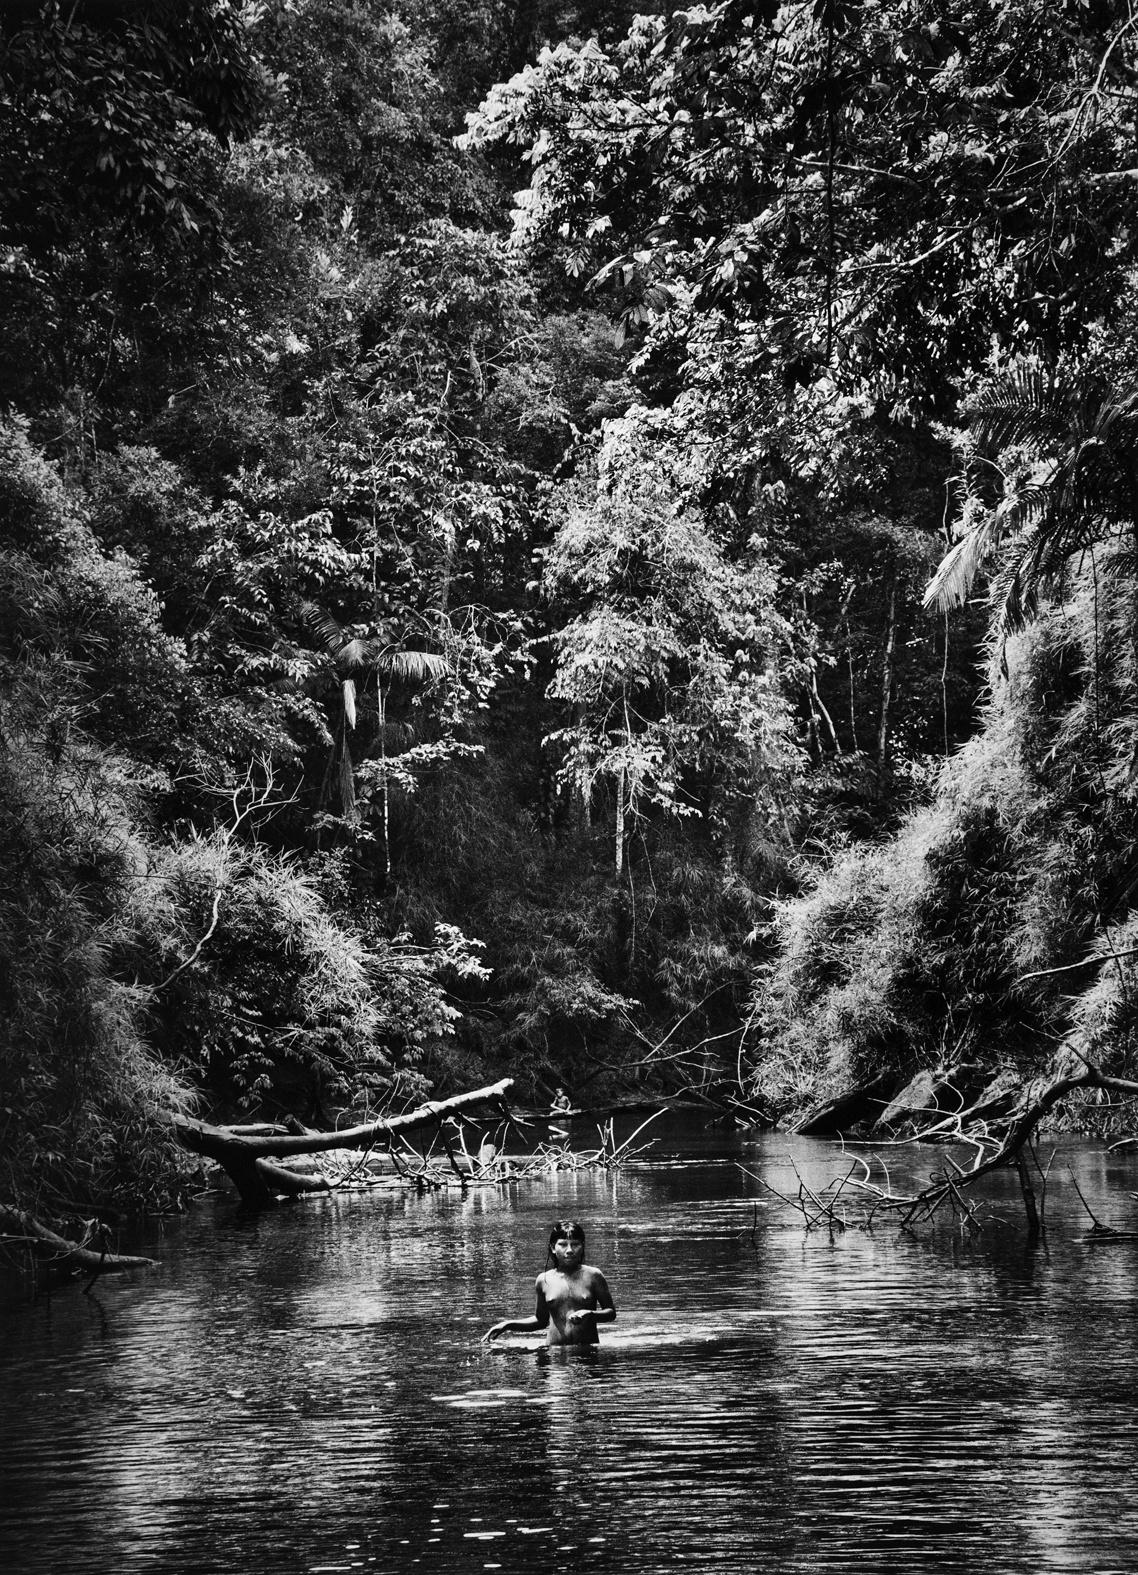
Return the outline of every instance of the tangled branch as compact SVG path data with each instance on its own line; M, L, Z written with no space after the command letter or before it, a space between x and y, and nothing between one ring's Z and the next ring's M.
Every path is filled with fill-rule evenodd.
M1029 1155L1045 1189L1051 1162L1040 1166L1032 1142L1040 1122L1076 1089L1091 1088L1138 1096L1138 1082L1105 1075L1087 1062L1083 1072L1058 1078L1036 1091L1029 1089L1018 1107L1000 1124L1004 1134L998 1137L986 1122L969 1123L974 1109L962 1111L902 1141L905 1146L919 1142L960 1143L973 1148L972 1164L962 1165L950 1155L928 1185L916 1191L895 1191L885 1161L876 1155L885 1179L874 1180L874 1168L866 1157L854 1155L846 1173L819 1188L809 1186L791 1161L799 1185L796 1197L781 1193L764 1178L740 1164L741 1171L802 1217L807 1230L844 1231L852 1223L869 1230L882 1215L896 1220L901 1230L910 1231L948 1209L961 1229L979 1229L979 1203L967 1195L979 1180L999 1170L1013 1168L1017 1171L1030 1229L1038 1230L1043 1222L1028 1164ZM1125 1236L1100 1225L1090 1216L1101 1235ZM844 1200L850 1194L858 1195L858 1206L852 1212Z

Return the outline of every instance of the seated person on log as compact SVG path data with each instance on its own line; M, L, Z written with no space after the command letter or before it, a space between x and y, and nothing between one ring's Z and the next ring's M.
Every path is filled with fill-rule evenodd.
M547 1260L550 1265L535 1279L536 1309L533 1317L500 1321L490 1328L483 1339L489 1342L504 1332L527 1332L546 1329L548 1345L595 1345L599 1343L597 1323L615 1321L615 1305L604 1275L599 1269L584 1263L585 1235L582 1226L575 1221L561 1221L554 1225L550 1233Z
M568 1127L559 1123L567 1119L572 1107L569 1097L561 1086L558 1086L551 1107L551 1119L548 1126L550 1139L563 1145L566 1144L570 1135Z

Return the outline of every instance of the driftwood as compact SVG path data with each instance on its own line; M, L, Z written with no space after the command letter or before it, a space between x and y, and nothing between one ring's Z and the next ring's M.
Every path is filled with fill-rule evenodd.
M462 1130L457 1131L462 1153L458 1156L445 1144L449 1172L438 1159L429 1155L413 1170L402 1174L420 1190L457 1185L465 1188L473 1183L494 1185L537 1178L560 1172L600 1169L615 1171L637 1159L653 1146L653 1139L638 1144L641 1135L668 1107L657 1107L626 1139L617 1141L614 1117L596 1125L598 1147L570 1147L567 1138L550 1137L525 1153L500 1152L491 1142L472 1157L467 1150ZM559 1109L534 1113L564 1117L569 1113ZM519 1126L527 1124L523 1118L515 1117Z
M102 1246L95 1248L72 1241L51 1230L26 1211L0 1204L0 1245L20 1245L25 1247L40 1261L84 1272L90 1272L93 1278L103 1273L153 1266L154 1260L140 1256L111 1253L106 1248L104 1235Z
M973 1148L972 1165L959 1165L951 1157L927 1187L912 1193L895 1192L885 1160L880 1161L884 1180L875 1182L873 1168L866 1158L854 1155L846 1173L821 1187L809 1188L800 1176L797 1198L781 1194L761 1177L740 1166L754 1181L801 1214L808 1230L820 1227L843 1230L852 1222L869 1229L879 1217L893 1218L907 1231L947 1208L960 1223L973 1227L978 1223L976 1207L966 1195L978 1180L1000 1169L1015 1168L1019 1178L1029 1229L1036 1232L1043 1222L1026 1156L1039 1123L1072 1093L1088 1087L1138 1097L1138 1082L1105 1075L1087 1062L1084 1070L1023 1089L1018 1103L999 1123L1002 1133L993 1130L997 1123L973 1119L976 1108L991 1108L987 1090L975 1106L903 1140L906 1145L919 1141L957 1142ZM1045 1189L1048 1172L1039 1166L1039 1174ZM1001 1088L1001 1104L1007 1092Z
M1070 1182L1084 1209L1092 1222L1090 1231L1082 1238L1086 1243L1096 1245L1134 1242L1138 1240L1138 1229L1119 1229L1099 1220L1092 1210L1077 1182L1073 1172L1068 1166ZM1138 1194L1130 1193L1131 1198L1138 1197Z
M306 1174L274 1161L340 1150L368 1151L381 1142L440 1124L446 1117L472 1107L502 1102L514 1080L507 1078L496 1083L443 1100L426 1102L415 1111L336 1131L291 1133L282 1131L253 1135L211 1125L183 1115L171 1114L167 1118L181 1145L218 1163L233 1181L243 1203L250 1208L266 1208L282 1196L294 1197L305 1193L332 1191L335 1184L322 1175Z

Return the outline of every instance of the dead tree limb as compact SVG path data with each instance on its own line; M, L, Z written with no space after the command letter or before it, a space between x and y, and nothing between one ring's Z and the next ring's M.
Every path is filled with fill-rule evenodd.
M1126 1242L1138 1239L1138 1232L1131 1230L1119 1230L1100 1221L1092 1211L1072 1172L1069 1171L1071 1183L1082 1205L1092 1222L1091 1229L1086 1239L1096 1243L1111 1242Z
M997 1138L988 1122L980 1122L972 1131L965 1128L968 1110L902 1141L907 1145L932 1138L942 1143L948 1139L970 1144L975 1151L972 1166L962 1166L949 1156L943 1171L917 1192L895 1193L883 1160L884 1186L874 1182L868 1162L858 1160L865 1174L856 1175L857 1165L841 1178L821 1188L808 1189L799 1177L799 1199L787 1199L763 1182L766 1188L802 1214L808 1230L823 1221L845 1227L845 1217L837 1211L842 1192L848 1189L865 1194L868 1200L857 1223L868 1229L879 1214L896 1216L902 1231L929 1220L947 1203L961 1222L973 1228L978 1224L976 1205L966 1200L965 1191L984 1177L1000 1169L1015 1168L1020 1181L1029 1228L1038 1232L1042 1222L1023 1153L1042 1120L1071 1094L1087 1087L1130 1096L1138 1095L1138 1082L1103 1074L1082 1056L1086 1070L1059 1077L1041 1088L1024 1090L1018 1105L1003 1119L1004 1134Z
M100 1248L94 1249L68 1239L51 1230L26 1211L0 1204L0 1242L20 1243L30 1248L37 1259L93 1274L116 1272L142 1267L153 1267L155 1260L141 1256L111 1253Z
M429 1101L411 1112L336 1131L245 1136L173 1112L166 1117L182 1146L217 1162L231 1178L244 1204L252 1208L269 1207L280 1195L295 1196L304 1193L332 1191L335 1185L322 1176L304 1175L273 1161L290 1157L348 1149L367 1150L378 1141L436 1125L446 1116L462 1109L503 1101L514 1080L507 1077L494 1084L438 1101Z

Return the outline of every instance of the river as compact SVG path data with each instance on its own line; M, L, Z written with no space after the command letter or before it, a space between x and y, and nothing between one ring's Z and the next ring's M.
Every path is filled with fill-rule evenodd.
M951 1570L957 1575L1129 1574L1137 1569L1138 1243L1091 1247L1068 1166L1098 1213L1122 1225L1134 1216L1135 1160L1071 1142L1058 1154L1048 1192L1046 1241L1031 1245L1008 1177L988 1186L997 1217L972 1241L946 1225L912 1240L890 1228L806 1236L798 1217L760 1192L755 1173L787 1191L847 1168L835 1144L735 1133L685 1117L655 1127L656 1145L631 1169L558 1174L506 1188L447 1194L341 1196L246 1219L221 1195L145 1238L160 1267L39 1295L10 1291L0 1304L0 1568L10 1575L215 1571L222 1575L320 1575L329 1572L710 1572L732 1575ZM496 1318L529 1312L551 1220L579 1216L588 1227L588 1258L606 1271L619 1311L595 1352L551 1352L522 1337L488 1349L479 1337ZM928 1173L936 1151L891 1150L893 1183Z

